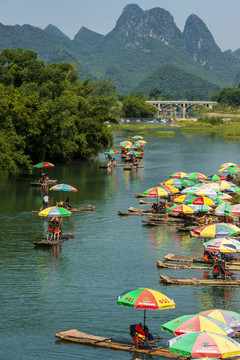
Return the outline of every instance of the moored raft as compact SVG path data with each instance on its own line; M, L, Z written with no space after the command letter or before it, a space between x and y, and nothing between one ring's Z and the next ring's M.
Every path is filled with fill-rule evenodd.
M160 274L159 276L161 279L161 281L167 284L178 285L188 285L201 286L205 285L218 286L240 286L240 279L212 279L188 278L173 278Z
M165 262L158 260L157 263L157 267L161 268L172 269L186 269L205 270L212 270L213 268L213 264L205 263L200 264L194 263L173 263ZM226 264L226 269L231 270L240 271L240 262L238 266L238 264Z
M183 262L198 263L207 263L203 258L195 257L187 257L179 255L177 255L169 253L170 254L165 255L164 258L167 261ZM228 259L227 263L236 265L240 265L240 259L239 257L235 257L237 258L229 261Z
M74 237L75 236L75 232L73 233L63 233L60 238L59 240L45 240L47 239L40 241L33 241L33 244L36 246L52 246L57 245L69 239Z
M173 353L170 353L169 349L162 346L159 347L155 346L146 346L138 347L134 344L132 342L128 341L115 340L111 338L106 338L98 336L86 334L86 333L74 329L66 331L60 332L55 334L56 337L64 340L87 345L94 346L116 350L126 351L152 355L184 360L187 359L185 356L178 355Z
M35 186L49 186L53 184L57 183L57 180L48 180L45 182L41 182L38 180L39 181L30 182L30 185Z

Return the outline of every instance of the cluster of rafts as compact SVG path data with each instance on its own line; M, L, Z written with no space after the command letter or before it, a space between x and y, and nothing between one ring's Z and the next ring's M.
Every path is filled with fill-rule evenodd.
M57 180L49 180L48 174L46 170L41 170L44 169L54 167L54 164L47 162L42 162L35 165L34 168L40 169L39 172L39 180L31 183L31 185L40 186L46 188L46 194L43 198L43 205L40 210L33 210L32 213L48 219L49 223L48 231L46 236L47 238L41 241L34 241L33 244L37 246L52 246L60 244L64 241L74 237L76 233L63 233L62 230L63 217L70 217L74 213L82 211L91 211L95 210L95 207L90 205L82 207L77 208L73 208L69 202L69 198L65 201L61 201L57 202L57 206L53 206L49 207L49 200L45 204L44 199L46 196L48 200L48 186L53 184L57 182ZM76 188L70 185L66 184L56 184L49 189L50 191L65 192L77 192Z
M146 325L146 310L160 310L174 308L176 303L167 296L157 291L146 288L139 288L139 289L127 291L118 296L117 303L125 306L144 310L144 322L139 324L134 324L130 325L130 333L133 341L123 341L115 339L111 337L104 337L91 335L75 329L59 332L54 335L58 338L73 342L92 346L139 353L178 359L195 358L199 360L206 356L209 360L219 358L223 359L233 357L240 356L240 344L233 337L240 338L240 314L236 312L219 309L211 309L198 314L190 315L185 315L174 319L162 325L161 330L165 331L176 336L168 342L168 346L164 346L162 338L157 334L153 334ZM228 253L231 251L238 251L239 247L237 236L240 232L240 228L230 223L220 223L216 224L210 224L199 229L194 233L202 236L203 232L208 237L213 237L212 241L207 241L204 245L205 249L209 249L215 252L220 252L226 249ZM184 262L188 264L189 268L197 263L205 263L196 257L186 258L177 255L169 254L165 259L177 263ZM232 240L228 238L220 239L219 235L224 236L233 236ZM217 189L219 195L223 196L223 189ZM234 260L231 264L240 265L240 262ZM160 190L162 195L162 185L158 185ZM183 214L186 207L182 206L183 212L178 212ZM194 207L190 206L192 215ZM202 189L212 189L207 186ZM237 285L240 285L240 280L237 280ZM157 192L157 201L160 196ZM205 194L210 200L211 196ZM214 200L220 198L217 195ZM170 212L171 207L166 210Z
M121 147L121 151L115 149L111 149L105 152L106 164L99 165L99 168L109 169L113 169L120 166L123 166L123 169L127 171L137 170L143 167L140 162L144 155L144 150L147 143L143 138L143 137L139 135L131 136L131 141L127 140L120 142L119 147ZM121 163L117 161L115 156L120 157L121 154Z
M227 311L220 309L213 309L194 315L187 315L176 318L162 325L161 330L165 331L176 336L168 342L168 346L163 346L162 339L158 334L152 334L146 325L146 310L162 310L176 307L174 301L160 292L146 288L140 288L135 290L127 291L118 296L117 304L139 309L144 309L144 323L130 325L130 334L134 342L123 341L115 339L111 337L102 337L88 334L74 329L57 333L54 335L61 339L82 344L118 350L134 352L171 358L200 358L204 357L213 358L228 358L240 355L240 344L232 338L234 337L240 337L240 314L232 311Z

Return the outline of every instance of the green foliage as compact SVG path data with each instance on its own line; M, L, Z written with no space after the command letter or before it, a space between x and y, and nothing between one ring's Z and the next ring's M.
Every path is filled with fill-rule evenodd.
M95 156L104 147L111 146L113 139L112 131L104 124L107 120L113 122L118 121L112 111L114 100L109 97L94 95L94 88L89 79L78 83L77 71L73 65L65 63L45 65L42 60L37 60L37 54L29 50L25 52L21 49L13 50L5 49L0 55L0 148L1 152L0 159L0 169L6 169L14 173L20 167L25 170L30 169L31 163L46 160L53 162L63 162L76 158L81 159Z
M219 102L222 105L226 105L230 106L234 105L239 106L240 104L240 88L231 88L223 87L219 92L212 95L211 100Z
M127 96L123 101L122 112L122 116L124 117L143 118L152 117L154 116L156 112L156 108L155 108L151 105L146 103L146 97L145 97L141 94L135 94L133 95Z

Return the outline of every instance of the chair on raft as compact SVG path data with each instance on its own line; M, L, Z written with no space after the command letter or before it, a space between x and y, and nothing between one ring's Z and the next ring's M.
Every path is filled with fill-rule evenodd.
M140 322L140 324L130 325L130 335L131 335L134 342L137 347L146 346L158 346L158 342L161 340L162 341L158 334L154 334L150 333L148 328L146 325L142 325Z

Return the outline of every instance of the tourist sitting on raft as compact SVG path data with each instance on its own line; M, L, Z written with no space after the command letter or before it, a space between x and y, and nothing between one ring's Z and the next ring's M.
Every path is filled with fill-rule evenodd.
M59 218L52 217L51 221L48 228L47 235L47 241L51 240L56 241L54 240L59 240L62 232L62 218L59 219Z
M65 204L64 204L66 208L68 208L72 210L72 205L70 203L70 199L68 196L66 200L65 199Z
M147 326L140 323L141 324L130 325L130 331L129 333L131 337L132 335L133 340L136 345L146 345L149 341L153 341L154 340L152 335L149 331L148 327Z
M218 259L218 261L215 261L213 265L213 278L216 279L221 277L224 281L225 280L227 276L228 277L235 275L229 271L225 268L225 261L223 260Z
M152 208L152 212L154 213L158 213L163 212L163 211L165 208L165 204L164 202L160 202L158 203L153 203Z
M133 168L138 168L139 164L138 160L135 158L133 161Z

